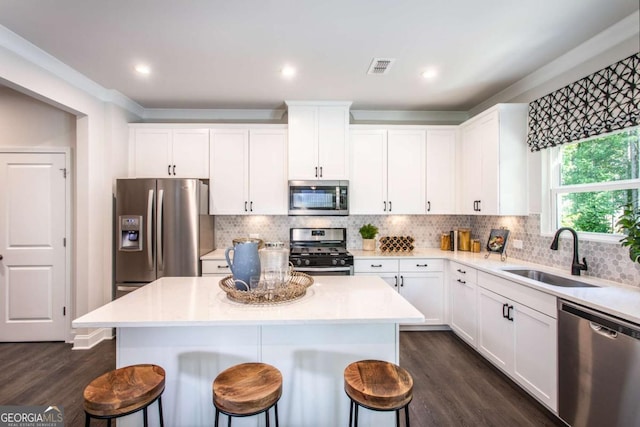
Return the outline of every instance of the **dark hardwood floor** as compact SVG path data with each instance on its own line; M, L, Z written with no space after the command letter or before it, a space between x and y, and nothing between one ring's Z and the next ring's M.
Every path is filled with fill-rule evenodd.
M414 398L410 405L411 427L452 426L520 426L565 426L562 422L451 332L442 332L402 332L400 338L400 364L411 373L414 379Z
M564 425L533 399L450 332L402 332L401 337L401 365L411 373L414 379L414 398L410 406L412 427L437 426L559 426ZM0 385L0 405L61 405L64 409L66 426L84 426L84 414L82 408L82 391L89 382L104 372L115 368L115 341L105 341L88 351L72 351L71 345L62 343L0 343Z
M83 391L86 385L96 377L115 368L115 340L109 340L101 343L90 350L72 350L72 345L60 342L30 343L0 343L0 405L57 405L63 407L65 423L68 427L84 426Z

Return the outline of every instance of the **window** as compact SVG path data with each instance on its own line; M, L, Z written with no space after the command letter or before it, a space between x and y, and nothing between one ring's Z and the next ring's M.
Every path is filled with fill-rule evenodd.
M638 203L640 184L640 126L613 133L555 147L550 150L551 175L550 180L550 220L551 228L570 227L579 232L597 235L609 235L617 233L615 225L624 205L630 202Z

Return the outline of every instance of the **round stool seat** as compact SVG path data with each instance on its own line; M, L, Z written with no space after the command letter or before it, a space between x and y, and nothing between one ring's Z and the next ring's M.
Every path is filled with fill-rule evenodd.
M282 394L282 376L279 370L270 365L262 363L243 363L231 367L221 372L215 379L212 386L214 405L224 413L235 415L250 415L262 412L276 404Z
M150 364L140 364L120 368L106 373L93 380L84 390L84 408L87 413L99 417L113 417L137 411L147 406L163 393L165 385L165 372L162 367Z
M352 363L345 368L344 375L344 385L345 391L349 397L360 405L372 409L382 411L389 411L403 408L412 400L413 380L410 374L404 369L394 364L388 362L375 360L363 360Z

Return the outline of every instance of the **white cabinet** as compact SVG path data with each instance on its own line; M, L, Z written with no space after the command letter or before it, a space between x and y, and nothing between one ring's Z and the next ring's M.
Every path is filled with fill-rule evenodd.
M347 180L349 175L348 166L348 146L349 110L350 102L302 102L286 101L288 108L289 152L289 160L288 175L290 180L307 180L314 179L337 180Z
M228 264L224 258L218 259L207 259L201 261L202 265L202 269L201 269L203 277L219 277L221 278L232 274L230 268Z
M440 129L428 129L426 135L426 210L427 214L456 214L456 170L455 166L456 152L456 145L458 130L456 127L443 127Z
M210 166L210 214L227 215L246 215L251 214L274 215L287 215L286 139L286 129L280 128L250 128L211 129Z
M132 155L132 160L130 170L130 176L140 178L208 178L209 172L209 129L203 129L159 127L150 127L137 125L130 127L130 151Z
M499 104L460 125L461 132L459 170L460 181L459 188L459 210L461 214L494 215L528 215L527 182L527 147L526 143L527 121L527 104Z
M350 134L351 160L350 195L350 214L424 214L426 210L425 198L426 134L425 129L386 129L363 127L353 127Z
M477 290L477 270L455 262L450 261L449 266L450 285L449 289L450 301L450 326L455 333L475 348L477 345L477 329L476 312L477 298L476 294Z
M444 261L440 259L423 259L419 258L399 259L359 258L354 261L354 271L356 275L376 275L380 277L393 287L425 316L425 322L411 325L445 325L444 308L444 281L443 277Z
M556 300L553 296L483 272L478 272L478 351L490 361L510 376L520 385L552 410L557 412L557 337Z

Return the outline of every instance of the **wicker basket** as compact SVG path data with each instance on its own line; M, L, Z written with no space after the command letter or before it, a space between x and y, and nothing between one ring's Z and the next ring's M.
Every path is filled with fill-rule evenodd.
M287 283L270 290L261 287L257 289L253 289L248 291L236 289L232 274L225 277L219 282L220 289L224 290L230 300L241 303L248 304L262 305L267 304L276 304L295 300L303 297L306 293L308 287L312 285L314 281L312 277L304 273L293 271L289 273L289 279Z

